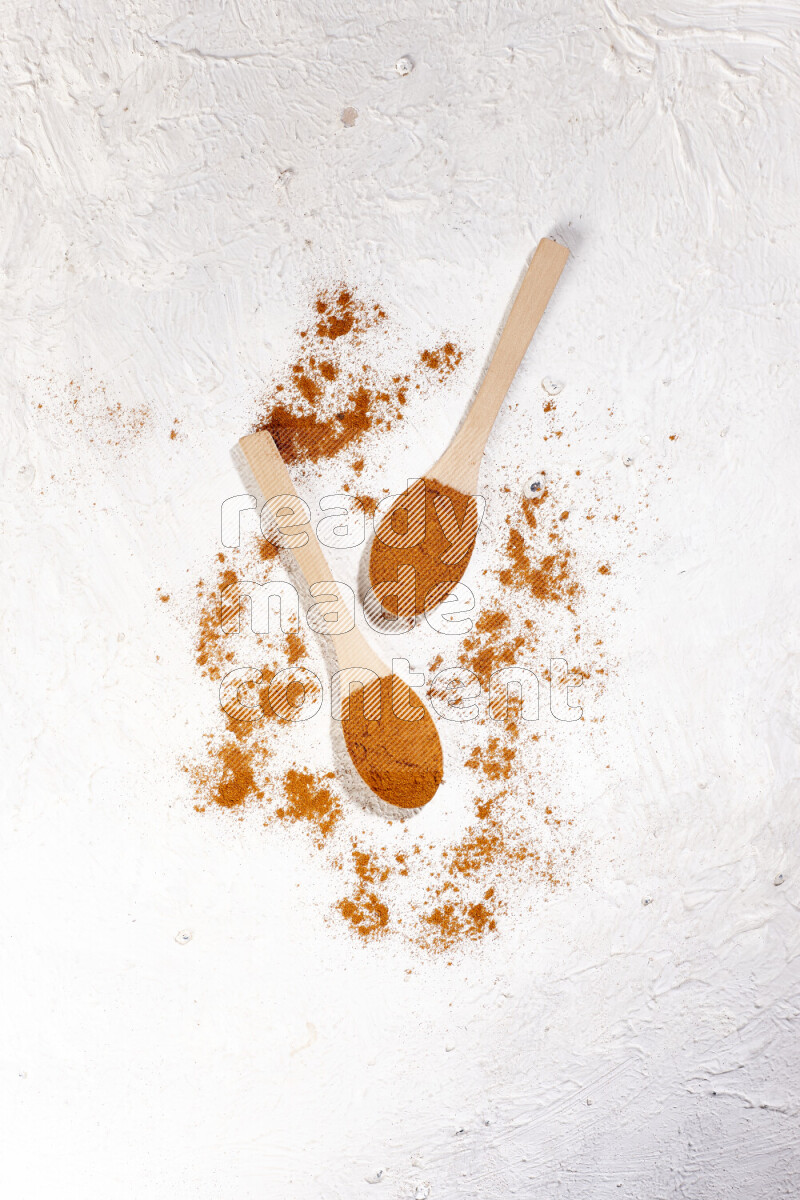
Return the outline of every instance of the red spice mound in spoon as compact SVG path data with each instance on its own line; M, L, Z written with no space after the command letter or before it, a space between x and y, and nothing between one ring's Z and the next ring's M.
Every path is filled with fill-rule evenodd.
M385 675L355 691L343 705L342 727L347 749L359 774L367 785L385 802L401 808L416 808L427 804L436 792L443 778L442 748L432 717L413 691L396 675ZM371 713L377 713L377 719L369 719Z
M462 578L473 552L478 526L476 501L473 497L430 477L418 481L397 499L379 525L370 552L369 573L371 586L379 603L386 613L408 620L443 601L452 586Z

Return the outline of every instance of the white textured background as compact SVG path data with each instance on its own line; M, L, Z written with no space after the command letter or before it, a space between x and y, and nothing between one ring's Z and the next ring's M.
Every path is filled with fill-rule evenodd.
M370 2L365 11L334 1L59 4L2 4L2 254L3 662L2 963L0 1179L10 1200L117 1196L121 1200L353 1200L362 1197L756 1200L800 1193L797 832L800 632L797 615L798 120L800 45L793 3ZM152 600L217 538L219 499L241 489L227 457L261 381L276 369L312 276L330 271L372 288L421 339L452 328L481 361L527 254L552 229L569 243L574 257L512 398L522 408L544 374L561 375L584 432L572 453L638 526L614 577L616 620L607 635L617 664L604 703L613 770L577 754L566 780L587 837L588 877L486 943L446 961L353 944L332 932L307 893L313 870L262 836L200 821L175 791L175 755L202 728L200 686L174 620ZM35 406L74 379L152 413L151 430L121 459L72 435ZM466 398L453 396L452 408L414 426L412 449L441 450ZM513 405L499 426L492 454L528 475L513 441ZM187 434L177 445L165 436L175 416ZM416 64L405 78L393 68L401 54Z

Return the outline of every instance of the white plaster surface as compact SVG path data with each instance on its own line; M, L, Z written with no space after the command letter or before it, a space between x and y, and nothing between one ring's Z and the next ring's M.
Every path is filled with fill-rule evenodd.
M2 1193L11 1200L356 1200L360 1197L555 1200L758 1200L800 1193L798 1003L800 628L798 621L798 118L800 55L795 4L502 1L345 5L338 0L3 4L2 46L2 351L4 796L0 837ZM439 454L462 410L519 274L538 237L555 230L574 255L498 425L486 471L519 485L535 470L581 470L636 529L605 547L614 558L603 751L571 734L561 741L560 804L576 814L584 862L571 890L532 898L494 939L441 958L347 940L324 916L334 894L307 854L250 823L201 821L180 789L178 756L199 738L215 698L193 669L188 633L153 596L190 578L218 536L219 502L242 488L228 457L260 386L283 361L310 280L333 273L374 291L418 340L448 329L473 351L446 405L414 413L391 451L397 475ZM152 418L121 455L57 424L49 399L74 380ZM541 441L541 378L565 381L558 399L574 428L570 449ZM452 790L431 820L457 819Z

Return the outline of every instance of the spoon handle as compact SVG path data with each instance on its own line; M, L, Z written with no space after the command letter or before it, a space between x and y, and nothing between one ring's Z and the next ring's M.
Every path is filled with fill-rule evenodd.
M462 425L440 462L446 465L441 472L431 471L438 479L455 471L459 478L459 483L477 481L477 474L486 442L500 408L558 281L569 254L565 246L545 237L539 243L521 284L478 392ZM449 476L443 482L456 483Z
M315 535L308 508L297 494L286 466L270 434L266 430L240 438L239 444L265 500L275 528L280 532L275 542L291 551L314 597L321 601L323 597L331 600L324 615L326 632L332 639L341 668L366 668L379 676L389 674L389 668L380 660L354 625L352 609L345 601Z
M333 582L330 568L313 531L308 508L297 494L288 471L271 435L266 430L240 438L239 444L262 492L273 521L276 539L274 543L291 550L310 588L316 582Z

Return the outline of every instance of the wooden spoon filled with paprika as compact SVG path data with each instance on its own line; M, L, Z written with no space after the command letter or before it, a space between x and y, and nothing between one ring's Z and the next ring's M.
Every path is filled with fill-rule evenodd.
M375 609L374 600L387 616L412 623L415 617L441 603L464 574L474 548L479 521L475 494L485 445L503 401L557 283L569 253L565 247L546 237L539 243L519 289L478 392L450 446L426 474L396 499L378 525L370 550L369 573L371 593L367 603Z
M281 530L280 545L291 551L314 599L326 598L325 629L333 647L340 670L334 675L334 697L340 697L341 721L345 744L357 772L372 791L386 803L406 810L421 807L431 800L443 778L443 758L440 739L430 712L414 692L375 653L355 626L352 611L345 603L311 525L309 510L297 495L284 462L269 432L263 431L241 438L239 445L261 491L276 530Z

